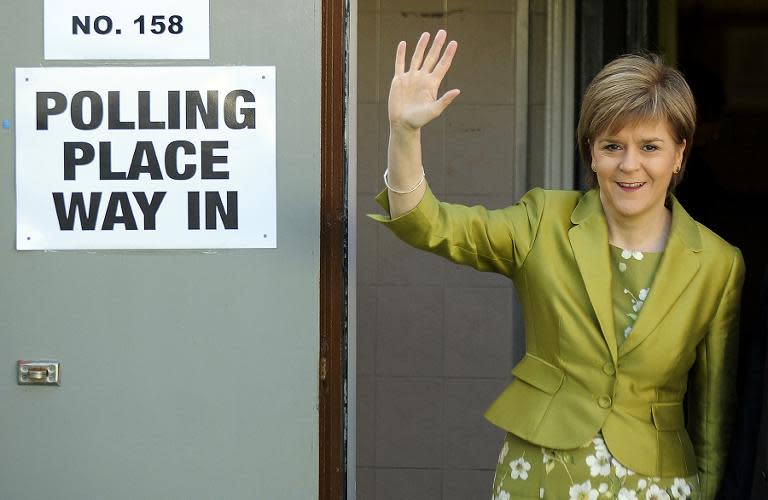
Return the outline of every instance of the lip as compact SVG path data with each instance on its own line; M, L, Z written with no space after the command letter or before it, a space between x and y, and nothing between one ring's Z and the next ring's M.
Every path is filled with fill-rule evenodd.
M622 191L627 192L635 192L641 189L646 183L644 182L616 182L616 184Z

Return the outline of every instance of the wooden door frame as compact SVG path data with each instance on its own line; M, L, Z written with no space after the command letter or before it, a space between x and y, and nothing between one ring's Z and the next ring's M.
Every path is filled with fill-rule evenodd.
M347 359L347 220L347 161L345 138L345 117L348 92L346 35L348 16L347 0L322 0L322 42L321 149L320 286L319 401L319 500L335 500L346 498L346 425L347 412L345 390Z

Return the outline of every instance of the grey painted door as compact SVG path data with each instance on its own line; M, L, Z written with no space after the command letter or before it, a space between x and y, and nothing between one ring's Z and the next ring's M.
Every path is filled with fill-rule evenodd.
M246 498L274 500L317 497L317 405L320 125L320 1L211 0L211 59L206 61L121 61L119 65L275 65L277 73L277 250L23 251L15 250L14 99L14 67L107 65L115 62L46 61L43 57L43 1L7 0L0 3L0 118L9 120L0 133L0 499L213 499ZM16 359L52 358L61 361L61 387L30 387L16 385Z

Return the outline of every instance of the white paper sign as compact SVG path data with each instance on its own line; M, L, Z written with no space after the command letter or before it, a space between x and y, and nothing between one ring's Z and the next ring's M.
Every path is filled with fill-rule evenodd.
M16 68L16 143L17 249L276 248L275 98L275 67L79 67L75 68Z
M91 59L209 59L209 0L141 0L119 1L89 0L44 0L44 50L46 59L68 60Z

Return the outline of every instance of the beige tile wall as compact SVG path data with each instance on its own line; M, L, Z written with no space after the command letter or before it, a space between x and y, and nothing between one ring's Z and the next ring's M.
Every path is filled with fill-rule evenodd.
M411 47L422 31L447 28L450 36L459 41L459 51L444 88L461 87L462 94L446 113L423 132L424 163L432 190L445 201L500 207L511 203L514 179L510 161L514 139L515 2L511 0L358 0L358 249L358 298L357 495L358 500L419 499L469 500L490 498L494 467L504 433L483 419L482 413L508 381L513 357L513 293L510 282L502 277L457 267L440 258L411 249L363 215L378 210L371 198L382 188L381 175L385 166L388 128L386 101L397 41L405 38Z

